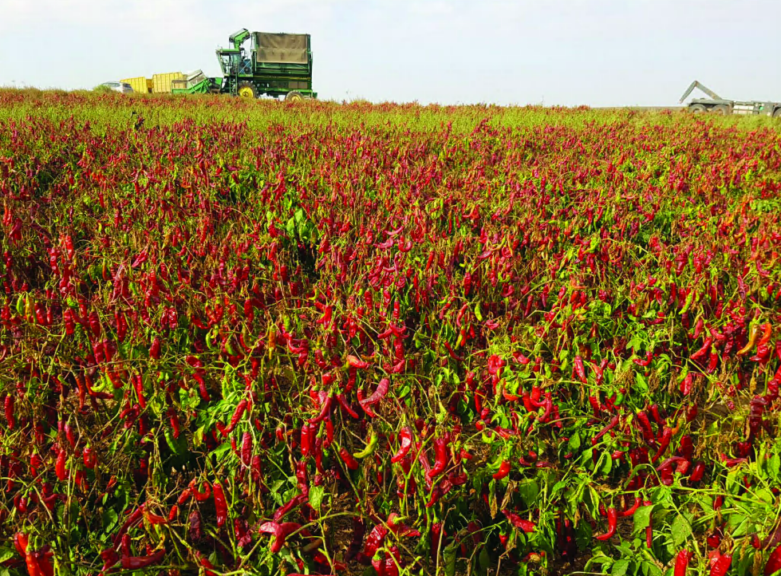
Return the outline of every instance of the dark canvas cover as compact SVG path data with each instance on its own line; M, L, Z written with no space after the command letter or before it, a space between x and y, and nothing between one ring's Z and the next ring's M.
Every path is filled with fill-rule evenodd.
M255 41L257 48L257 62L262 63L308 64L307 52L309 47L309 34L266 33L260 32L255 32Z

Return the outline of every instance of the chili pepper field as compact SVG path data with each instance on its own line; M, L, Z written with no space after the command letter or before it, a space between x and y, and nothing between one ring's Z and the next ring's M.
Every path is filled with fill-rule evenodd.
M778 438L781 370L781 139L773 119L694 116L682 112L309 102L240 101L226 97L183 97L0 90L0 194L2 201L0 288L0 575L23 575L454 574L770 575L781 567L781 442Z

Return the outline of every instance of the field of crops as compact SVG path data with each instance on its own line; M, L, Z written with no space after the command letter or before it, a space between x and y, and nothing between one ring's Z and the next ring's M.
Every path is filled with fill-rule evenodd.
M228 97L140 97L0 90L0 288L0 574L14 575L463 574L764 575L781 568L781 441L778 437L781 371L781 138L772 119L695 118L686 114L552 109L236 101Z

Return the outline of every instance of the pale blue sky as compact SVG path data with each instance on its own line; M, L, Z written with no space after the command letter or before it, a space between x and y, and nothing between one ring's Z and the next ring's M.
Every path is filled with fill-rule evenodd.
M695 77L725 97L781 100L781 0L231 0L0 0L0 85L30 85L39 87L90 88L109 79L202 68L208 75L220 75L213 49L227 45L227 37L238 28L274 32L307 32L312 34L315 88L325 100L363 98L375 101L571 105L673 105Z

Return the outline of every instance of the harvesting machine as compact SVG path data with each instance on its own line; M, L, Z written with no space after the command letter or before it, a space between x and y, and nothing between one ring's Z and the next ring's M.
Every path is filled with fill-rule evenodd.
M311 40L309 34L298 34L250 32L245 27L228 37L232 48L220 48L216 52L223 74L223 78L208 78L199 71L181 80L172 82L172 93L223 93L249 98L257 98L262 95L283 97L287 100L298 100L318 96L312 89L312 63ZM244 49L244 44L250 40L249 50Z
M696 98L691 100L687 106L688 110L694 113L702 113L706 112L723 115L732 114L761 114L776 117L781 117L781 103L765 101L739 101L723 98L695 79L680 99L680 103L684 102L694 89L698 88L711 98Z

